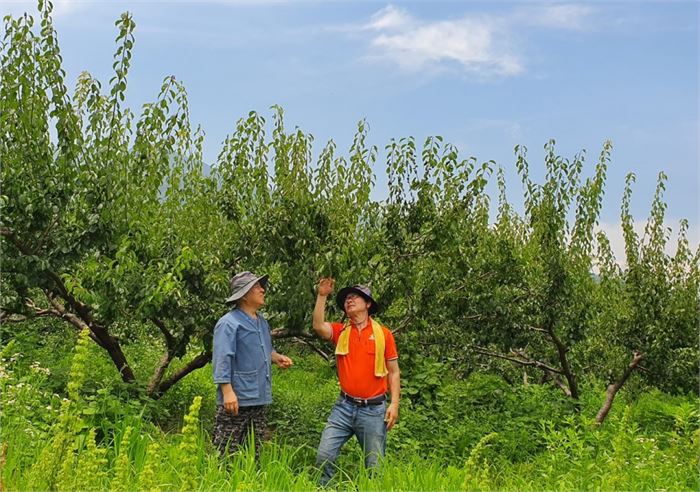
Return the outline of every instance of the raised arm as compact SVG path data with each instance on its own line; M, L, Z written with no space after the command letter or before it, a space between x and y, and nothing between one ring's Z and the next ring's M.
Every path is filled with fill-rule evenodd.
M329 294L333 291L335 284L335 280L332 278L322 278L319 282L317 298L312 317L313 328L318 335L325 340L330 340L332 337L332 329L330 323L325 322L325 310L326 300Z

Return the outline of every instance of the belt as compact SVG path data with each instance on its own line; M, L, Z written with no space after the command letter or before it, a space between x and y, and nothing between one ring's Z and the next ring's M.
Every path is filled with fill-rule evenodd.
M351 396L341 390L341 397L345 400L357 406L373 406L383 404L386 400L386 395L381 395L367 399L359 398Z

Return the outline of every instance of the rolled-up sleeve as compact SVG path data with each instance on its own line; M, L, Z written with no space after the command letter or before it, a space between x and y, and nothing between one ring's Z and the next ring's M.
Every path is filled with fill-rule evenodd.
M217 324L214 330L212 363L213 367L213 376L215 384L232 383L233 364L236 351L236 326L228 320L222 319Z

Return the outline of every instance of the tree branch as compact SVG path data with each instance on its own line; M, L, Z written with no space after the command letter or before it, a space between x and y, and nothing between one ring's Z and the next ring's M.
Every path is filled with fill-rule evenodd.
M63 281L56 272L47 269L43 272L56 284L61 297L65 299L68 303L80 316L87 324L92 324L92 319L89 306L77 300L67 289ZM5 237L21 253L26 256L32 256L34 251L24 243L20 241L13 231L7 227L0 227L0 236Z
M284 338L291 338L297 335L292 334L288 329L284 328L275 328L270 331L271 335L271 338L275 339Z
M159 329L163 335L165 339L168 352L172 352L175 346L175 338L170 331L166 327L164 322L158 318L152 317L148 319L150 319Z
M300 337L292 337L292 339L303 344L309 347L328 362L330 360L331 356L327 354L310 341Z
M530 325L526 325L523 327L529 330L543 333L548 335L551 333L550 332L542 328L537 327Z
M527 358L522 353L514 352L514 353L522 358L518 358L497 353L490 351L482 347L474 346L474 351L482 355L503 359L525 366L535 367L548 372L558 374L564 374L562 370L550 366L540 361Z
M26 256L32 255L32 251L26 244L22 243L12 231L7 227L0 227L0 236L5 237L10 243L14 245L16 249Z
M22 315L14 313L8 313L4 311L0 311L0 325L8 323L18 323L26 321L28 319L27 316Z
M155 399L159 398L171 387L180 380L193 371L199 368L203 367L211 361L212 355L212 351L204 351L187 364L174 373L164 381L162 381L150 396Z
M77 299L69 292L60 276L55 272L50 270L46 270L45 273L55 283L60 295L71 307L87 324L92 325L94 320L91 314L91 308Z
M42 247L46 239L50 232L58 222L59 220L60 215L55 215L51 222L44 231L41 236L38 242L38 244L36 248L37 251L41 250Z
M397 328L391 331L394 335L400 332L405 328L413 321L414 317L413 315L409 315L402 320Z
M544 372L544 378L543 382L550 380L554 386L558 387L566 396L571 397L571 392L568 387L564 384L559 376L555 374L547 373L549 372Z
M535 367L543 371L543 383L549 380L567 396L571 398L571 390L561 380L559 376L565 373L561 370L550 366L540 361L534 360L528 357L522 351L513 351L514 354L521 358L518 358L497 353L488 350L482 347L473 346L474 351L480 354L510 361L524 366Z
M327 361L332 357L319 348L313 343L314 337L303 333L299 334L294 334L285 328L276 328L271 331L271 337L274 339L289 338L296 342L307 346Z
M44 309L37 306L32 299L26 299L25 303L28 308L32 310L37 317L53 316L68 322L72 325L79 331L87 328L91 339L96 343L103 348L105 348L101 342L89 328L86 323L74 314L66 311L65 307L58 302L51 294L50 292L44 292L45 295L52 307Z

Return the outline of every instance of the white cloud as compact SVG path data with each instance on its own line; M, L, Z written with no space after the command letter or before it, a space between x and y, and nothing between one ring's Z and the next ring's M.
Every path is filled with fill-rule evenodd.
M466 15L455 18L430 21L419 19L403 8L390 4L375 13L364 23L339 27L331 30L360 34L366 38L369 34L369 50L365 58L376 61L390 62L407 71L442 70L456 67L460 71L479 76L513 76L525 72L526 65L522 49L523 43L518 40L524 28L581 30L590 25L592 16L596 10L592 6L577 4L557 4L529 6L498 15Z
M516 19L533 25L556 29L577 30L581 30L586 28L590 25L592 14L596 11L591 5L571 4L558 4L552 5L538 6L523 10L516 15Z
M623 267L626 267L625 242L621 223L609 223L603 222L599 224L598 230L604 233L608 239L617 263ZM679 221L668 220L664 222L664 227L671 231L665 249L666 253L672 256L676 253L677 249L678 233L680 226ZM700 244L700 229L696 225L690 224L686 234L691 251L695 252ZM639 239L643 238L647 220L639 220L634 222L634 229Z
M464 17L460 19L428 22L416 19L405 10L390 5L375 13L360 29L376 33L370 40L370 51L368 58L389 61L406 70L413 71L428 69L436 69L455 64L463 71L483 75L514 75L523 71L522 63L507 43L508 33L503 29L499 21L486 18L479 19Z
M489 74L512 75L522 72L523 68L519 59L505 48L498 45L495 39L493 27L466 19L459 21L445 21L422 26L403 33L395 34L381 34L372 41L372 45L404 68L417 70L444 62L454 62L460 64L466 71Z
M402 10L391 5L389 5L372 15L369 22L363 27L370 30L389 30L405 28L413 24L413 20L409 14Z

